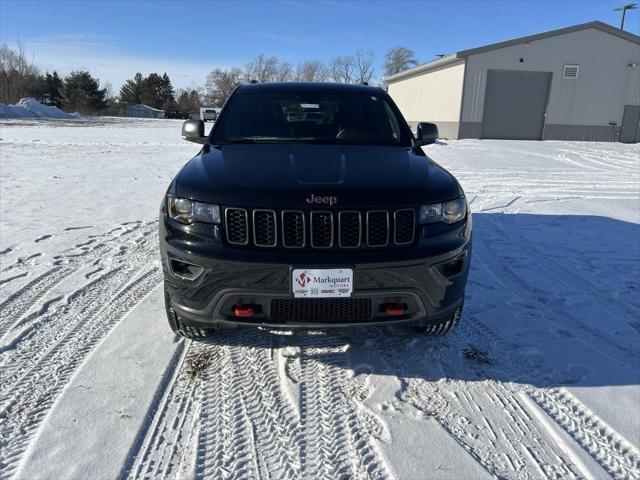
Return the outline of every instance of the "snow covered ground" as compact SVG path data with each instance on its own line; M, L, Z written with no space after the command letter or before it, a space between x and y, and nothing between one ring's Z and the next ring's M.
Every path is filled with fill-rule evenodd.
M0 120L0 479L11 478L401 478L640 478L640 154L637 145L568 142L448 141L426 147L427 153L459 177L474 210L474 257L461 328L447 338L422 338L403 328L302 331L233 330L199 343L174 339L164 317L155 215L169 180L199 147L179 139L179 121L106 119L72 121Z

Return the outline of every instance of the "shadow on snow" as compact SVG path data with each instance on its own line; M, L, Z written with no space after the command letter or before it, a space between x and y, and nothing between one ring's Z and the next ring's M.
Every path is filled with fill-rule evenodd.
M250 328L224 330L206 343L261 348L298 347L301 361L316 360L352 370L355 375L370 373L436 381L442 379L476 381L489 379L548 387L567 385L595 386L640 384L640 226L604 217L574 215L474 214L474 249L463 317L457 330L444 337L424 337L409 327L340 328L321 330L277 330Z

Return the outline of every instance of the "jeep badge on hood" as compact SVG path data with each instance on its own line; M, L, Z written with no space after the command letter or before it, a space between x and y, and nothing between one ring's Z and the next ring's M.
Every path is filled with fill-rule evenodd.
M307 204L323 204L332 206L338 203L338 200L336 196L318 196L314 194L310 194L306 199Z

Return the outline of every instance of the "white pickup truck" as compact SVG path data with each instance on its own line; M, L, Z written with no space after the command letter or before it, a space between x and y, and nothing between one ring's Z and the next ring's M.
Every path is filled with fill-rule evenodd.
M215 121L217 118L220 109L212 107L201 107L200 110L200 119L205 122L210 121Z

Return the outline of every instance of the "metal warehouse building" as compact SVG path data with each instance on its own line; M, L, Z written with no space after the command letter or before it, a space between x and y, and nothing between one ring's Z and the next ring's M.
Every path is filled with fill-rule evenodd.
M545 139L640 142L640 37L597 21L454 53L387 78L389 93L412 126L422 121L437 123L441 137L458 138Z

